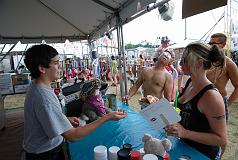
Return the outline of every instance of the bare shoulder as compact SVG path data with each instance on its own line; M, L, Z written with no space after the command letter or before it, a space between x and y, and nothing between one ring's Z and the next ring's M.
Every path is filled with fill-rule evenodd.
M169 71L165 69L166 70L163 70L166 75L169 76L169 75L172 76L170 72Z
M166 69L165 74L168 80L172 80L173 78L174 77L170 74L172 73L169 73Z
M228 57L226 57L226 72L228 72L229 76L233 76L237 75L238 77L238 69L235 63Z
M199 108L201 112L206 114L206 113L211 115L219 113L223 113L224 111L224 106L225 108L224 104L223 99L220 93L216 90L208 90L201 98L198 104Z
M236 64L228 57L226 57L226 66L227 70L231 69L235 69L238 70Z

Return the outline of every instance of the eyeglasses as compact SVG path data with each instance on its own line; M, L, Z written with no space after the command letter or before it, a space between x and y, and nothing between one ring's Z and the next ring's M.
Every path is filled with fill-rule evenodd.
M185 49L181 58L179 65L182 66L186 63L187 59L186 61L189 51L188 49Z
M223 43L219 42L209 42L208 44L210 45L221 44Z
M155 63L158 61L158 57L154 57L153 60L154 64Z

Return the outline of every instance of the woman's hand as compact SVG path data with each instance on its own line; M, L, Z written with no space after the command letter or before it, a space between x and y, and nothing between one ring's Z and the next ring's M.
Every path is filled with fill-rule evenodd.
M186 134L186 130L187 131L183 126L178 123L174 124L168 125L165 127L165 131L166 131L168 135L173 136L180 138L185 138Z
M68 119L73 126L74 128L75 126L75 128L79 126L80 123L78 118L76 117L68 117Z

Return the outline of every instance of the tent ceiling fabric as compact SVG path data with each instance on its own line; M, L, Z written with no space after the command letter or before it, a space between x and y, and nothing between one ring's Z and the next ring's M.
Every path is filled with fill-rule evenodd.
M200 13L204 12L220 7L227 5L227 0L183 0L182 17L182 18L186 18Z
M35 43L43 41L41 40L46 40L46 42L63 42L67 39L71 40L94 39L101 37L110 28L115 27L118 13L123 21L135 14L136 12L138 2L140 2L142 8L148 5L148 4L156 2L156 0L0 0L0 18L1 22L0 29L0 43L15 43L20 40L23 43Z

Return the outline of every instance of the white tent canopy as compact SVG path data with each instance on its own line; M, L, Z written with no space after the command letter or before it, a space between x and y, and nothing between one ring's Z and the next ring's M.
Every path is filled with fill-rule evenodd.
M155 0L0 0L0 18L1 22L0 29L0 43L17 43L19 40L23 43L40 43L43 39L48 43L63 42L67 39L72 41L84 39L85 40L94 40L102 36L107 32L117 26L117 19L120 18L122 24L129 22L131 17L144 9L146 10L148 5L157 1ZM227 0L217 0L209 1L205 0L195 1L183 0L183 17L187 17L202 12L227 4ZM160 2L166 0L157 0Z
M137 12L138 2L143 10L148 4L156 2L156 0L0 0L0 18L1 22L0 29L0 43L15 43L20 40L23 43L39 43L44 39L47 43L54 42L64 42L65 39L74 40L88 39L92 40L101 37L110 29L116 26L117 17L120 16L121 20L125 22L129 18Z

